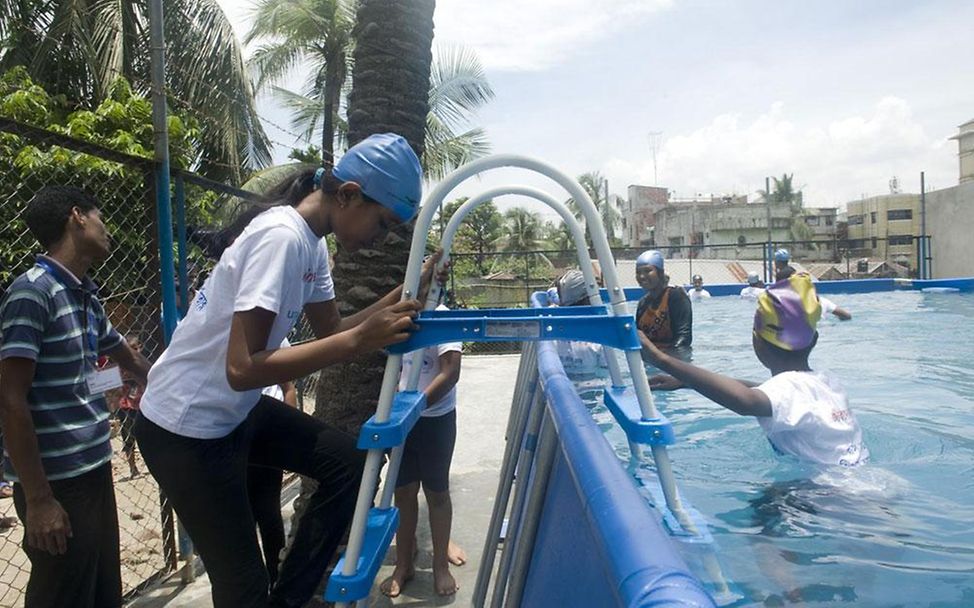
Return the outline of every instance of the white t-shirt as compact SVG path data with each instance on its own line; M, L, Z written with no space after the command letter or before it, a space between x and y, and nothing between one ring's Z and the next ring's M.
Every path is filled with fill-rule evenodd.
M757 299L764 290L764 288L762 288L751 286L749 286L742 289L740 293L740 297L746 299Z
M266 345L280 345L297 321L305 304L334 299L334 287L329 268L326 242L315 234L301 216L289 205L270 209L256 217L226 251L190 305L188 313L178 326L168 347L151 368L141 406L142 413L154 423L175 434L204 439L226 436L243 421L259 399L260 389L238 392L230 388L226 375L226 360L231 320L234 313L260 308L276 313Z
M822 315L824 316L833 313L838 306L832 301L824 297L819 295L818 297L820 304L822 308Z
M578 371L594 373L600 367L605 367L607 364L605 359L603 347L598 344L586 342L562 340L557 342L557 351L567 371Z
M834 377L826 373L789 371L778 374L756 388L768 396L772 406L772 416L757 418L772 445L780 452L793 455L804 461L829 465L855 466L868 460L869 452L862 439L862 432L853 414L849 409L845 392Z
M423 350L422 357L422 368L418 382L417 390L424 391L438 374L440 370L439 357L448 352L462 352L462 342L446 343L429 347ZM436 417L446 414L455 409L456 405L456 385L436 403L430 404L420 413L422 417ZM403 366L400 377L399 390L405 390L410 370L412 369L412 353L408 353L403 356ZM437 310L450 310L442 304L437 307Z
M711 298L711 294L705 289L697 290L692 288L687 292L691 300L699 300L704 299Z
M284 400L284 392L282 389L280 384L273 384L264 388L261 392L262 395L265 395L283 402ZM282 342L280 348L286 348L292 346L286 337Z

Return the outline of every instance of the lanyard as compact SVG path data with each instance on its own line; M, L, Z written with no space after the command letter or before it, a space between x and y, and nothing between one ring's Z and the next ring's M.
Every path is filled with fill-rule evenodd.
M89 360L88 351L91 350L91 355L92 369L96 366L98 355L97 336L96 329L91 326L97 326L97 321L94 317L94 310L89 311L91 294L81 286L82 298L82 328L84 337L82 340L82 346L83 356L87 364ZM78 288L65 285L59 274L63 271L53 266L45 260L39 259L35 262L54 276L66 289L73 290Z

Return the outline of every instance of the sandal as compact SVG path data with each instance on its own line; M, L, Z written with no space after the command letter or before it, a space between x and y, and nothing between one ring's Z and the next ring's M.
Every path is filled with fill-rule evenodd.
M9 498L13 496L13 486L8 482L4 481L0 481L0 498Z

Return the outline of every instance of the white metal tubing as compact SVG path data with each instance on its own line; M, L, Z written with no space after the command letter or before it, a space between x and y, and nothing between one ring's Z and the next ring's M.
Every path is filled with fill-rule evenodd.
M594 306L603 306L590 255L585 244L585 234L583 229L567 206L546 192L533 187L518 185L512 185L492 188L467 201L458 208L451 218L443 234L441 245L445 255L440 263L441 267L448 261L456 233L466 216L478 206L486 202L505 195L518 195L533 198L545 204L558 213L572 233L580 268L586 283L586 292L590 304ZM614 386L623 386L623 378L617 359L611 355L611 350L603 346L603 351L610 373L610 377ZM426 309L432 308L439 299L439 285L435 285L430 289Z
M542 419L546 405L543 390L536 385L535 393L529 408L525 430L520 446L516 446L520 451L516 461L514 493L511 501L509 522L496 578L492 592L491 607L496 608L501 605L506 592L511 562L520 537L520 524L523 513L523 507L530 490L527 486L531 478L537 453L538 440ZM533 438L530 443L523 440L529 437Z
M426 240L434 214L449 192L469 177L488 170L504 167L515 167L533 171L548 177L564 188L575 201L585 218L609 294L613 313L620 316L628 314L625 296L619 282L613 258L598 210L590 198L578 182L547 163L519 155L501 154L478 159L459 168L450 174L429 193L420 211L414 231L404 285L403 298L412 298L418 291ZM636 382L634 386L644 416L651 418L657 417L651 394L648 390L648 382ZM646 375L642 364L630 370L634 377L638 374Z
M590 255L585 245L585 232L566 205L544 191L532 187L520 185L508 185L489 189L465 202L454 213L444 231L441 241L441 246L444 251L444 258L440 264L445 264L449 257L455 235L466 216L481 204L506 195L519 195L535 199L545 204L557 212L571 231L581 269L586 282L586 291L590 299L594 297L601 306L601 302ZM438 299L439 286L434 286L430 291L428 299L435 303Z
M371 449L368 453L351 526L342 574L348 576L355 573L363 545L368 511L372 504L375 489L382 463L383 449ZM388 420L393 398L397 387L402 356L397 354L389 354L384 372L375 418L377 422L384 422Z
M520 606L521 599L531 557L533 552L542 511L544 507L548 484L557 448L557 435L546 407L542 403L543 411L533 474L534 480L526 501L524 517L521 523L510 569L510 580L508 580L505 606Z
M511 490L528 420L538 387L536 359L533 348L522 355L521 367L525 369L515 394L515 402L519 392L523 395L520 399L521 405L516 411L512 410L509 422L509 428L495 500L472 598L472 605L481 608L484 604L492 572L501 530L507 511ZM532 347L535 343L526 343Z
M394 446L391 452L389 459L386 476L380 501L380 508L387 509L392 505L395 490L404 449L404 445Z
M629 314L624 293L620 285L613 258L598 210L580 184L552 166L538 160L518 155L501 154L478 159L459 168L450 174L430 192L420 211L414 231L404 285L403 298L412 298L418 291L422 262L426 241L434 214L449 192L466 179L484 171L504 167L515 167L530 170L546 176L564 188L576 202L585 217L610 298L612 313L619 316ZM658 417L642 362L636 351L627 351L626 356L642 416L647 419L653 419ZM678 500L670 502L677 497L675 481L669 466L657 467L661 484L669 508L678 516L686 517ZM654 456L662 450L653 449Z

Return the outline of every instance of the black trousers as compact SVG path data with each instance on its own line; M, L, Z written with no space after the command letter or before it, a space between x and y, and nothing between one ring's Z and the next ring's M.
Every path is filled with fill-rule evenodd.
M260 541L270 585L274 585L278 577L281 550L285 547L285 535L283 518L281 512L281 497L283 473L280 469L251 465L248 469L247 486L251 509L260 534Z
M140 414L134 429L140 449L149 470L167 495L205 564L211 583L214 607L301 606L310 598L324 573L352 518L366 453L356 449L354 438L312 417L264 395L245 421L227 436L215 439L194 439L167 432ZM268 598L268 578L260 553L247 487L248 465L252 464L292 471L314 478L319 484L298 527L290 552L281 566L278 582Z
M68 606L82 608L115 608L121 606L121 586L118 523L111 464L108 463L77 477L49 482L54 496L69 515L72 533L67 543L67 552L62 555L54 555L29 545L25 536L22 547L30 560L30 575L26 589L25 608L60 608ZM14 483L15 510L26 528L28 522L25 496L21 484Z

